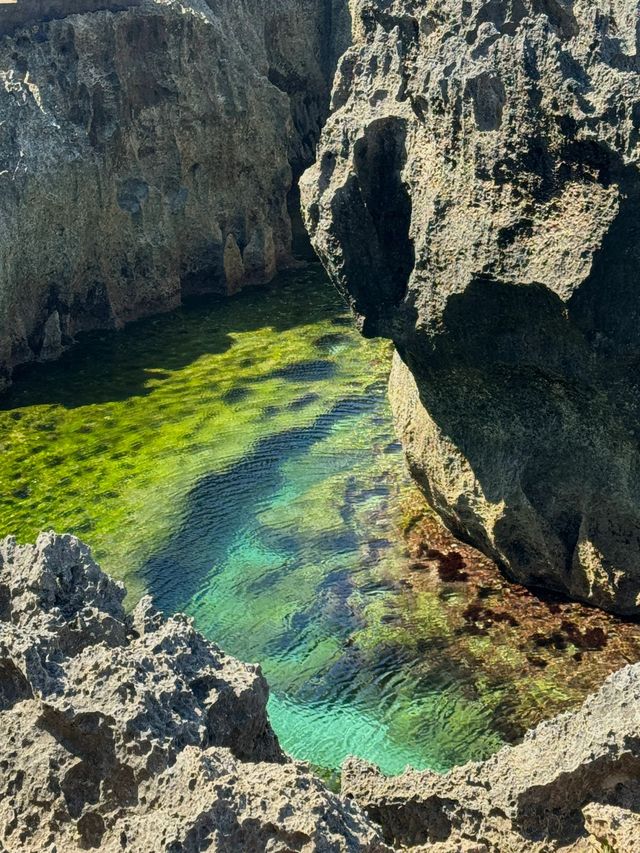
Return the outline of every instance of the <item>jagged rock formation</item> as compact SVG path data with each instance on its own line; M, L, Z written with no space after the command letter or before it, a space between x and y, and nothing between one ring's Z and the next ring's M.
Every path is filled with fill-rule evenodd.
M34 23L97 10L121 10L138 5L145 0L98 0L0 0L0 35L12 33L19 27Z
M101 11L26 26L0 41L0 388L18 363L56 357L80 330L120 325L142 315L175 307L184 295L206 291L232 292L245 285L266 282L291 261L291 223L286 201L294 178L310 161L326 110L333 67L349 31L346 4L341 0L184 0L145 0L139 7L119 12Z
M270 851L349 851L367 853L388 850L378 832L355 805L332 794L302 765L291 762L281 751L266 715L268 688L258 668L232 660L198 634L184 616L165 620L145 598L128 617L123 608L124 588L100 572L85 546L73 537L42 534L35 546L19 547L11 538L0 544L0 761L2 773L0 804L0 848L7 853L97 849L112 853L194 853L207 849L230 853Z
M520 746L506 748L486 762L459 768L446 775L410 771L397 778L384 778L374 767L351 759L343 768L343 794L354 798L383 828L388 841L436 853L464 851L479 853L552 853L560 850L587 853L606 849L626 853L640 848L640 665L635 664L611 676L597 694L589 698L577 713L563 715L531 731Z
M383 853L397 848L436 853L592 853L603 850L628 853L640 847L640 664L617 672L576 714L565 714L531 732L522 745L505 749L486 762L456 769L445 775L409 771L397 778L385 778L374 768L353 758L343 768L343 797L332 794L303 766L283 755L266 715L268 688L259 668L238 663L200 636L186 617L163 618L147 597L127 616L123 608L124 588L104 575L77 538L42 534L34 546L19 547L12 538L0 543L0 848L4 851L77 851L91 849L137 853L197 853L208 848L227 853L313 853Z
M640 83L638 10L636 0L357 0L353 4L355 43L342 59L333 96L334 112L324 131L317 164L304 179L303 192L312 239L335 283L349 297L364 334L391 336L400 355L392 376L392 400L412 471L430 501L453 532L491 556L516 580L557 590L619 613L638 613L640 589L640 485L638 361L640 357L639 219Z

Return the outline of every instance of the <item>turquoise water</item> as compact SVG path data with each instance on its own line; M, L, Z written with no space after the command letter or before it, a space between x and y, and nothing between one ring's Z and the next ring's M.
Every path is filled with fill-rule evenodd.
M394 435L385 390L392 351L386 343L362 341L321 270L312 267L280 278L272 288L192 304L175 313L136 323L122 332L89 334L60 362L23 371L0 408L0 532L31 541L42 528L73 532L86 540L105 569L128 583L131 604L146 591L167 611L187 610L206 635L240 659L260 662L272 688L270 717L285 749L297 757L334 770L350 753L369 759L391 774L409 765L441 769L490 754L509 738L515 684L528 664L505 619L498 624L501 635L479 632L467 617L470 594L463 584L416 574L404 532L417 502ZM580 697L561 690L551 648L547 673L534 669L523 682L533 721Z

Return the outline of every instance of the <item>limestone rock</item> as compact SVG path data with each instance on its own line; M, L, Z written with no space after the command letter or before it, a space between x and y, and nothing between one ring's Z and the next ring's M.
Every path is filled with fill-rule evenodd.
M145 0L3 0L3 6L0 10L0 35L12 34L18 28L40 21L66 17L70 15L101 10L121 10L141 4Z
M45 23L46 4L38 21L37 3L20 4L19 15L26 25L0 40L0 386L8 382L13 367L29 360L54 358L84 329L119 326L135 318L177 306L183 295L205 292L232 292L245 284L265 283L291 262L291 224L287 201L294 176L312 161L320 126L328 109L330 83L339 50L349 34L346 0L210 0L146 0L120 12L102 11L64 17L62 0L54 4L56 19ZM231 242L246 256L244 267L226 262ZM70 13L93 4L67 0Z
M388 851L378 832L355 805L330 793L305 765L292 763L282 752L267 718L268 687L258 667L241 664L201 637L185 617L166 619L144 598L130 616L123 610L124 588L104 575L92 560L88 549L73 537L43 534L34 546L20 547L11 538L0 545L0 765L2 772L0 803L0 848L7 851L74 851L92 849L138 853L218 851Z
M585 826L592 842L591 849L609 851L632 851L640 849L640 817L638 813L637 805L640 800L637 781L634 785L626 785L622 792L623 804L591 803L583 809L585 820Z
M376 768L352 758L343 769L343 797L329 792L304 764L295 763L282 752L267 718L268 687L258 667L241 664L199 635L183 615L167 619L145 597L130 615L123 610L124 588L100 572L86 547L73 537L42 534L34 546L19 547L11 538L0 544L0 846L9 853L100 849L110 853L199 853L203 850L256 853L381 853L402 849L439 853L600 853L604 847L626 853L636 848L640 834L640 663L617 672L577 713L563 715L529 733L522 745L506 748L486 762L458 768L445 775L409 771L397 778L384 778Z
M521 745L505 748L486 762L458 768L445 775L408 771L400 777L386 778L368 764L351 759L343 769L343 794L354 798L373 820L381 824L388 841L425 851L495 853L553 853L559 851L598 849L605 841L618 851L634 851L640 841L640 664L625 668L609 678L598 693L588 699L578 712L562 715L530 732Z
M619 613L638 613L640 590L640 396L637 366L640 356L639 218L640 90L637 0L468 0L353 0L354 44L341 59L333 94L333 113L324 129L317 163L302 180L302 194L311 238L333 280L350 301L363 334L390 336L401 358L392 376L392 400L412 469L428 499L456 535L488 553L515 580L554 589Z

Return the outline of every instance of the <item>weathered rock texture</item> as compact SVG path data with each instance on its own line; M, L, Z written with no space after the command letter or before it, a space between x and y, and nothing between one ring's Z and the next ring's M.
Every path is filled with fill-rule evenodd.
M105 11L31 24L0 40L0 387L17 363L56 357L80 330L120 325L142 315L175 307L186 293L235 291L244 285L266 282L291 261L291 223L286 201L294 178L311 160L328 101L333 66L350 29L346 5L340 0L146 0L136 8L114 13Z
M19 27L29 24L97 10L121 10L138 5L145 0L88 0L0 0L0 35L12 33Z
M428 498L454 533L496 559L515 580L556 589L615 612L638 613L640 588L640 483L638 362L640 358L640 235L638 162L640 133L639 17L636 0L354 0L354 45L342 58L333 96L334 114L325 128L317 164L303 180L303 196L312 239L333 279L350 300L364 334L392 337L400 355L392 376L392 401L411 467Z
M529 733L521 745L504 749L485 763L467 765L443 776L412 771L395 778L385 778L369 765L352 759L343 768L343 792L364 807L369 816L381 824L390 842L439 853L466 851L477 853L551 853L558 850L583 852L609 850L628 853L640 847L640 664L625 668L609 678L599 692L587 700L580 711L558 717Z
M294 764L283 755L266 716L268 689L259 669L231 659L197 633L184 616L165 620L145 598L129 617L123 609L124 588L106 577L92 561L87 548L73 537L44 534L35 546L19 547L11 538L0 545L0 850L68 853L95 848L136 853L175 853L207 850L250 853L296 851L371 851L387 850L378 832L355 805L332 794L302 765Z
M165 618L144 598L129 616L123 609L124 588L104 575L77 538L42 534L34 546L19 547L12 538L0 542L0 849L9 853L97 850L139 853L198 853L207 849L230 853L377 853L406 848L439 853L549 853L553 851L633 853L640 845L640 664L618 671L577 713L563 715L531 732L520 746L505 749L486 762L457 769L446 775L410 771L392 780L355 758L344 765L342 798L328 791L307 767L283 755L266 715L268 688L260 670L230 658L196 632L186 617Z

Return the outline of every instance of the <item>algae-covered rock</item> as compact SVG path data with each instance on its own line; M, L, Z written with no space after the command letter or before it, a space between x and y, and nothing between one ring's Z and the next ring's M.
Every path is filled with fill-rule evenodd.
M333 95L333 113L323 133L317 162L303 180L303 198L312 239L335 283L349 299L364 334L392 337L399 354L391 380L391 400L412 470L428 499L454 533L498 561L513 580L554 589L618 613L638 613L640 589L640 485L638 361L640 357L639 219L640 89L636 0L571 0L553 1L356 0L353 4L355 44L342 58Z

